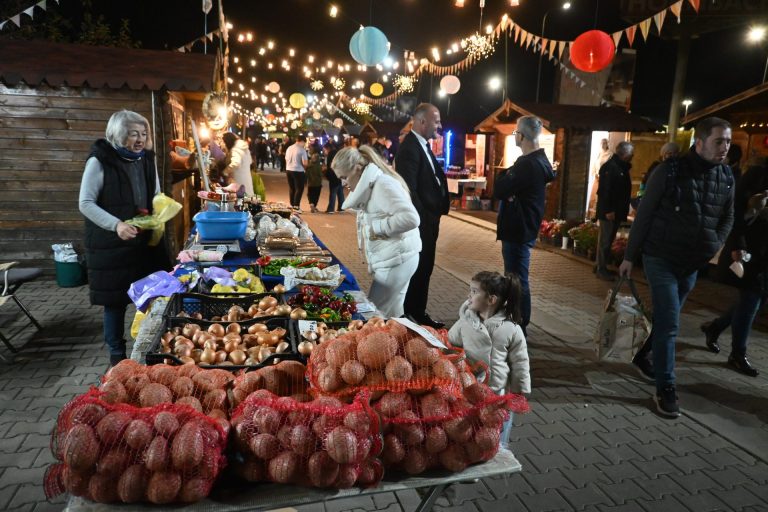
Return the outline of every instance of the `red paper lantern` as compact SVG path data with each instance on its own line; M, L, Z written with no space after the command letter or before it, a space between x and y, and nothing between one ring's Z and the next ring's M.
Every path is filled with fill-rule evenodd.
M614 57L615 51L615 46L612 37L607 33L597 30L592 30L579 35L571 45L570 54L571 61L576 68L585 72L597 72L603 69L611 63Z

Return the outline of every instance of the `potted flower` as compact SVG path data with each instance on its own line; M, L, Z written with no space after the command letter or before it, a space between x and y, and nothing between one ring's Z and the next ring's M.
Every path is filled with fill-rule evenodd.
M597 224L591 221L586 221L572 228L568 232L569 236L574 240L574 252L587 257L590 259L594 259L595 252L597 245L598 229Z

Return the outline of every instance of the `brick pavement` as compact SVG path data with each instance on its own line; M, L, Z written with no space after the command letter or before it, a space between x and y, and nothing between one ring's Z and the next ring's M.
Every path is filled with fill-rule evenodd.
M625 365L598 364L592 359L589 340L608 286L593 277L587 264L537 249L532 256L533 321L529 343L533 374L532 413L518 416L512 434L512 450L523 465L523 473L452 486L449 496L439 498L435 511L650 511L767 510L768 506L768 434L766 427L768 396L765 374L753 380L726 369L725 356L706 353L696 325L714 311L702 304L717 305L728 292L715 284L703 283L684 312L678 352L678 376L684 416L669 422L650 411L652 386L645 384ZM24 349L14 365L1 366L0 386L0 510L61 510L63 500L47 504L42 494L42 476L49 461L49 432L60 406L97 380L107 367L101 336L101 310L88 305L87 288L57 289L52 281L23 286L20 294L43 324L45 329L20 335L13 342ZM452 217L443 220L430 301L432 316L449 323L456 319L459 304L466 298L468 277L478 270L502 267L493 232ZM305 216L312 227L367 288L370 282L355 245L353 214ZM413 510L420 499L414 491L335 501L297 508L303 511ZM752 337L750 353L756 365L768 371L767 335L761 331ZM264 175L269 197L285 198L285 176L269 171ZM7 332L13 320L5 307L0 315L0 328Z

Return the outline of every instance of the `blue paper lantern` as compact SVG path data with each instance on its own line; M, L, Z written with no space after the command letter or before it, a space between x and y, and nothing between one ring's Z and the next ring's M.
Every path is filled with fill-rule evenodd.
M374 66L383 62L389 52L389 43L384 33L376 27L369 26L358 30L352 37L349 45L350 53L354 60L359 63L368 66Z

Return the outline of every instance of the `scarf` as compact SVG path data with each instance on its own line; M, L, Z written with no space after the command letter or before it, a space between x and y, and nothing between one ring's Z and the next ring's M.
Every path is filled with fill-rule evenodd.
M141 151L137 153L130 150L124 147L120 146L121 147L114 147L120 157L126 160L132 161L136 161L144 157L146 151L142 149Z

